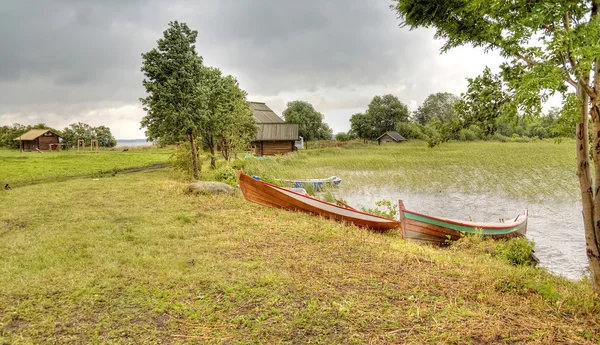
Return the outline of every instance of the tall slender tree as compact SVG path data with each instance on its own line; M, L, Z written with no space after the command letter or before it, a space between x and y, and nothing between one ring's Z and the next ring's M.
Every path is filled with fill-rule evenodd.
M147 114L141 122L141 126L146 128L146 135L151 140L156 140L163 136L170 137L185 136L191 146L191 157L193 164L193 176L197 180L199 169L196 142L200 121L206 109L206 89L202 84L203 69L202 58L196 53L195 44L198 32L190 29L187 24L175 21L169 23L168 29L163 32L163 37L157 41L157 47L142 55L143 63L141 70L145 76L143 83L147 93L146 97L140 99Z
M596 291L600 293L600 14L600 0L515 0L511 1L499 0L427 1L423 0L395 0L393 7L404 25L414 29L420 27L435 28L435 37L446 40L441 52L463 45L469 45L497 51L509 61L502 65L503 75L514 93L513 100L518 110L524 113L534 113L541 108L540 100L555 92L565 93L574 90L578 98L579 118L576 128L576 144L577 170L582 201L586 248L593 285ZM592 174L590 164L590 151L588 135L590 117L592 121L592 151L594 174Z

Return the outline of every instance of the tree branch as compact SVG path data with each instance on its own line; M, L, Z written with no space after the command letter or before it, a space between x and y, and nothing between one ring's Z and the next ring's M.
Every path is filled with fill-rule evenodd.
M570 72L567 65L566 59L565 55L561 53L561 60L565 73L567 80L567 82L573 86L573 87L577 88L577 82L571 77Z
M584 79L578 72L578 65L571 55L572 47L570 39L568 41L568 47L566 51L567 58L573 70L575 75L579 81L579 85L583 87L583 88L590 98L595 99L596 95L595 89L590 87L588 83L589 81L589 74ZM567 36L571 30L570 21L570 17L567 11L563 17L563 25L565 29ZM595 3L599 0L594 0Z

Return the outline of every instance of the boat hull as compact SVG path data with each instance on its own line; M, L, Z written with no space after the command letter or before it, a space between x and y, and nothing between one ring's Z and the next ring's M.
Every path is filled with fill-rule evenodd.
M524 236L527 229L528 213L519 216L513 221L502 223L488 223L464 222L443 218L430 216L411 211L405 209L403 204L400 200L400 222L401 222L405 239L439 244L443 244L460 239L464 234L473 233L479 233L484 236L496 239L519 237Z
M276 186L270 184L253 178L238 171L237 172L240 188L245 199L263 205L278 208L309 213L338 221L349 223L375 231L383 231L400 228L400 224L397 220L389 219L372 215L349 208L339 206L316 199L309 196L297 193L291 190Z

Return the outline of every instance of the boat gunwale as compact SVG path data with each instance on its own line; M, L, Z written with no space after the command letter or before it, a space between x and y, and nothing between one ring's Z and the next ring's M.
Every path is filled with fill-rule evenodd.
M303 195L299 193L289 190L284 189L284 187L280 187L261 180L257 180L253 178L249 175L239 172L242 174L253 180L253 181L261 183L278 191L281 192L283 191L291 193L303 198L310 199L326 205L332 206L338 209L351 212L373 217L384 220L388 222L393 222L399 223L401 222L395 219L387 218L371 214L354 209L350 209L339 206L335 204L320 200L313 197L309 195ZM238 180L242 176L238 175Z
M507 223L486 223L464 222L459 221L440 217L432 216L421 213L408 210L403 205L400 211L406 213L412 214L426 218L438 221L466 227L488 229L508 229L512 228L521 227L523 223L527 222L528 218L528 210L526 209L523 219L517 222Z

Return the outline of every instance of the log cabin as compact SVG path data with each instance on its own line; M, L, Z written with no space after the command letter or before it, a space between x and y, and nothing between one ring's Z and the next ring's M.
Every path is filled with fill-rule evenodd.
M379 145L381 145L381 143L392 142L399 143L407 140L405 138L395 131L388 131L386 132L376 139L377 140Z
M264 103L256 102L249 102L250 108L252 109L255 120L259 128L256 139L251 144L254 156L267 156L296 151L295 141L299 139L298 132L298 124L288 124Z
M48 129L34 129L29 131L14 139L20 141L20 146L23 151L46 151L51 150L51 147L56 149L59 145L60 140L60 136Z

